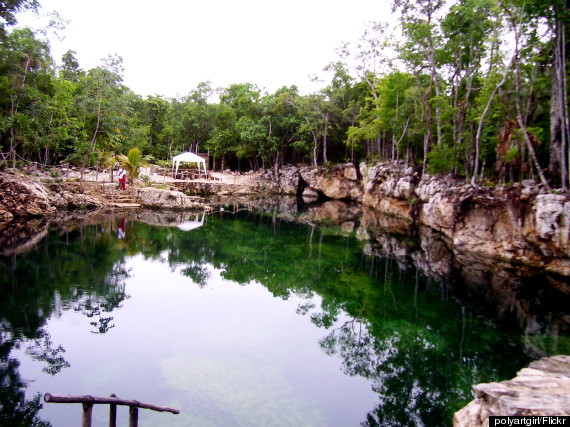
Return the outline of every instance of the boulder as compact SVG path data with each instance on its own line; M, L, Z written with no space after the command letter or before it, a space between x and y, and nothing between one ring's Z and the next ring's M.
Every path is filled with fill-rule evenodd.
M166 190L149 187L137 190L137 199L143 207L152 208L179 209L204 209L204 205L196 201L196 199L186 195L179 191Z
M570 416L570 356L559 355L540 359L531 363L528 367L519 371L514 379L508 381L480 384L473 387L475 399L462 409L454 414L453 427L476 427L488 425L488 416L555 416Z
M56 208L51 205L51 196L46 188L23 174L16 172L0 173L0 219L6 222L12 221L14 219L23 219L43 217L55 213Z

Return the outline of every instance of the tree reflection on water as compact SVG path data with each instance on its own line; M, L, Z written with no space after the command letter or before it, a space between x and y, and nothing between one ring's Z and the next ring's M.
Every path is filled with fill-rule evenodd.
M458 260L447 255L444 244L429 234L429 244L419 244L408 236L383 234L378 229L363 241L354 240L354 231L333 227L319 227L279 220L274 213L247 211L238 214L207 218L200 227L188 231L174 227L157 226L111 217L69 230L51 231L30 252L0 257L0 288L7 297L0 300L0 335L1 417L20 414L28 420L28 425L50 425L35 417L41 405L38 398L25 400L25 382L18 376L18 361L10 357L12 350L24 346L28 355L45 364L44 371L54 375L69 366L62 346L53 342L44 326L49 318L70 309L84 314L93 334L112 333L115 323L113 312L121 307L129 297L124 284L130 273L125 267L127 257L138 254L146 259L159 261L189 278L200 288L205 287L210 277L209 265L220 271L223 278L242 285L255 281L266 287L275 297L286 299L293 295L305 299L296 310L325 332L319 344L326 354L340 357L344 374L368 379L377 397L375 408L365 415L363 426L448 425L453 413L469 401L473 384L510 378L536 354L529 354L529 335L526 327L512 329L514 323L488 316L489 303L478 297L473 283L458 276L453 271L470 272L468 267L457 268ZM557 350L569 351L567 333L558 327ZM530 313L529 297L517 303ZM555 293L560 308L568 298ZM422 247L438 248L427 254ZM319 296L319 306L310 298L315 295ZM496 283L490 289L501 289Z
M127 297L124 282L128 274L121 266L124 254L115 250L112 237L103 231L107 226L102 227L88 226L65 232L59 236L52 232L36 244L34 250L21 254L15 252L0 259L0 289L4 297L0 301L0 425L21 426L48 426L52 424L38 418L37 413L42 407L39 394L29 401L25 397L26 381L21 379L18 371L19 361L11 357L12 350L23 347L28 356L44 364L43 371L53 376L71 365L65 358L65 348L53 342L44 325L51 316L59 316L65 310L72 309L96 320L89 322L95 328L97 333L105 333L114 326L110 323L113 317L104 317L102 313L109 313L120 306Z

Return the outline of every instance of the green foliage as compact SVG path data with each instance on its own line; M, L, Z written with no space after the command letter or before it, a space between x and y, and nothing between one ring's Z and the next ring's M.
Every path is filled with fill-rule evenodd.
M152 179L149 175L143 174L141 175L140 176L141 180L142 180L145 187L149 187L152 186Z
M172 161L170 160L157 160L156 162L160 167L167 168L171 168L172 166Z
M135 147L129 151L127 156L121 154L117 155L117 159L127 172L131 185L133 185L135 179L139 177L140 168L146 164L140 149ZM134 192L134 186L133 189Z
M310 160L314 165L363 158L390 159L432 164L430 170L468 172L485 164L488 175L496 159L494 149L504 123L518 116L515 99L523 106L525 125L543 143L536 149L541 164L553 161L550 145L557 135L551 135L551 96L557 82L553 80L556 55L551 52L562 43L558 29L569 22L565 2L540 0L455 0L445 7L443 0L414 2L410 0L394 0L403 37L396 44L386 23L371 22L356 44L346 43L339 47L339 58L323 68L328 78L322 90L301 96L295 86L279 88L274 94L263 93L254 83L238 83L214 90L209 82L202 82L187 94L173 100L157 96L139 97L122 83L122 58L108 55L97 67L83 71L73 51L66 52L58 69L50 55L49 43L29 29L6 30L15 22L16 12L37 6L36 0L11 2L0 10L0 146L5 154L0 163L18 158L50 164L66 161L79 165L96 165L99 161L94 152L126 152L134 146L160 160L168 161L176 151L209 152L219 166L260 168ZM518 54L511 63L509 59L513 24L517 24ZM425 160L427 146L437 146ZM453 156L447 159L445 150L453 149Z
M520 157L519 147L517 146L513 146L507 153L507 154L505 157L505 162L511 162Z
M457 164L455 158L455 154L453 148L442 144L443 145L435 146L428 154L428 171L430 174L447 173L451 172Z

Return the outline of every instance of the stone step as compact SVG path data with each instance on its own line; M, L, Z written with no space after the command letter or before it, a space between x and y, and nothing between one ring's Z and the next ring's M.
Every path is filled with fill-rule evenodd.
M111 198L106 198L110 201L114 202L133 203L137 203L135 202L137 201L132 198L125 198L109 197Z
M107 198L112 199L119 200L117 199L125 200L123 199L128 199L132 200L134 198L130 195L127 195L115 194L113 195L106 195Z
M128 203L122 202L120 203L116 202L118 203L113 203L114 208L115 207L126 208L137 208L141 207L141 205L137 203Z
M136 207L140 206L133 197L131 192L127 190L127 191L120 190L114 187L112 188L107 187L104 190L103 194L107 200L109 200L113 205L121 207Z

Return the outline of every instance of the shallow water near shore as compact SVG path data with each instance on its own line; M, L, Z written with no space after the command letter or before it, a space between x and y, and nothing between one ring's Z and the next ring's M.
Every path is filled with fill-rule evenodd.
M285 221L260 212L234 210L191 216L171 227L145 224L117 214L66 231L52 230L29 251L0 258L0 285L4 296L0 304L2 346L0 363L2 416L35 415L34 425L76 426L81 420L81 405L44 403L41 410L33 399L44 393L110 395L178 408L180 415L140 410L139 425L266 426L451 425L452 414L470 401L472 384L509 379L532 359L522 330L473 309L470 303L449 295L448 288L415 267L404 266L393 258L365 254L366 243L334 227L321 228ZM95 406L94 425L105 425L109 408L105 406ZM562 334L552 337L557 340L556 350L567 349L568 337ZM126 424L128 410L119 408L119 423Z

